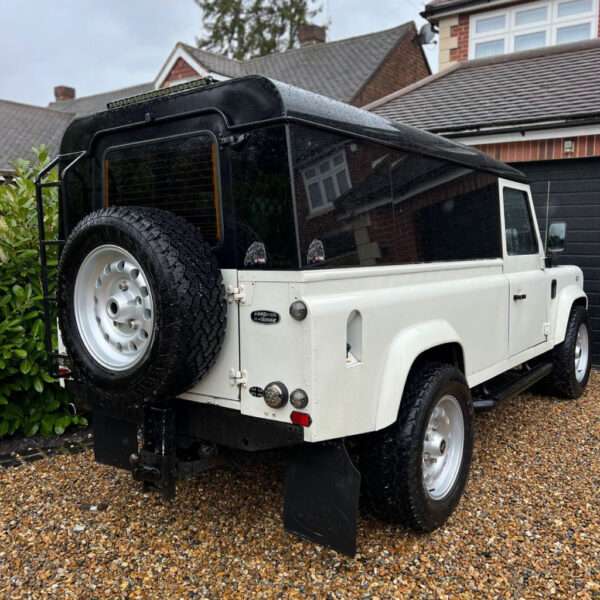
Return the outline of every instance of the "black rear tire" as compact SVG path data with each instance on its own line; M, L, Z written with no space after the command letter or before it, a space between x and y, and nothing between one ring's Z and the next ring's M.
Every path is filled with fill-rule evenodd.
M461 497L468 478L473 446L473 409L470 391L462 373L454 366L438 363L429 363L413 369L408 379L403 396L397 422L385 429L367 436L361 450L359 462L363 480L363 490L367 507L376 516L388 522L398 523L418 531L429 532L441 526L453 512ZM432 412L438 400L446 395L452 395L459 402L464 422L464 443L462 461L454 483L444 497L434 500L425 489L423 478L423 453L425 433Z
M77 225L68 239L61 256L58 287L59 319L63 341L73 364L75 377L86 385L94 396L131 406L139 405L146 400L166 400L181 393L195 384L214 364L224 339L227 309L223 280L213 253L196 228L183 219L165 211L148 208L112 207L89 214ZM76 277L86 258L97 248L109 244L122 248L135 258L147 276L155 307L155 324L151 344L142 362L126 370L112 370L95 359L84 342L76 319L74 303Z
M552 372L544 383L544 389L550 395L565 399L577 399L582 395L588 382L591 368L591 333L586 307L577 305L572 308L567 325L565 338L563 342L555 347L551 353L553 368ZM588 339L587 363L579 374L575 366L575 354L578 333L581 327L586 327Z

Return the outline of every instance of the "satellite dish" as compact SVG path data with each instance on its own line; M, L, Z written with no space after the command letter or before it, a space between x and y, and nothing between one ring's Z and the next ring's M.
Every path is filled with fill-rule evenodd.
M434 40L436 36L436 32L431 24L432 23L425 23L421 28L419 34L419 41L422 45L426 45L431 44Z

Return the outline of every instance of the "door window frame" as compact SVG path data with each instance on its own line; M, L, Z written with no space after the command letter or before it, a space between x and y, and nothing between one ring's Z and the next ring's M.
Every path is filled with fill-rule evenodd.
M502 239L502 246L504 262L508 261L515 266L517 271L522 265L525 269L530 264L533 256L540 264L540 268L544 268L544 248L541 237L532 198L531 189L529 185L515 182L510 180L499 178L498 182L499 188L499 194L501 206L500 216ZM538 251L530 254L514 255L508 253L506 233L505 204L504 206L504 192L505 188L525 192L528 200L527 205L531 224L537 241Z

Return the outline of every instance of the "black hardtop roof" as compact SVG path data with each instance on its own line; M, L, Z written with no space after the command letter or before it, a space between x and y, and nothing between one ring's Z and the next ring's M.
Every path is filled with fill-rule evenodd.
M248 76L223 82L192 86L178 86L156 97L151 94L143 94L106 111L74 120L65 133L61 149L62 154L90 149L95 139L104 133L153 121L167 120L176 115L190 115L213 112L220 114L228 131L234 133L279 122L295 122L313 125L351 136L369 139L406 151L419 153L460 164L467 167L492 173L512 180L525 181L527 177L519 171L486 155L474 148L406 125L394 123L367 111L263 76Z

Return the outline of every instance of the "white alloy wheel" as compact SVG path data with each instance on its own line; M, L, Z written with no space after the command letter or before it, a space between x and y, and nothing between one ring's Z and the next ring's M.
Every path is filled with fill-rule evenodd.
M575 375L578 382L582 383L586 376L589 358L589 334L587 326L585 323L581 323L578 330L577 335L574 354Z
M150 350L154 334L155 320L155 309L148 279L137 260L126 250L116 245L103 245L96 248L84 259L77 273L74 291L74 306L77 325L82 340L87 350L97 363L108 370L118 372L127 371L141 362Z
M430 498L437 501L442 500L450 493L458 477L462 465L465 440L465 425L463 413L460 404L454 396L447 394L439 399L432 410L426 430L423 444L422 461L422 475L424 489Z

